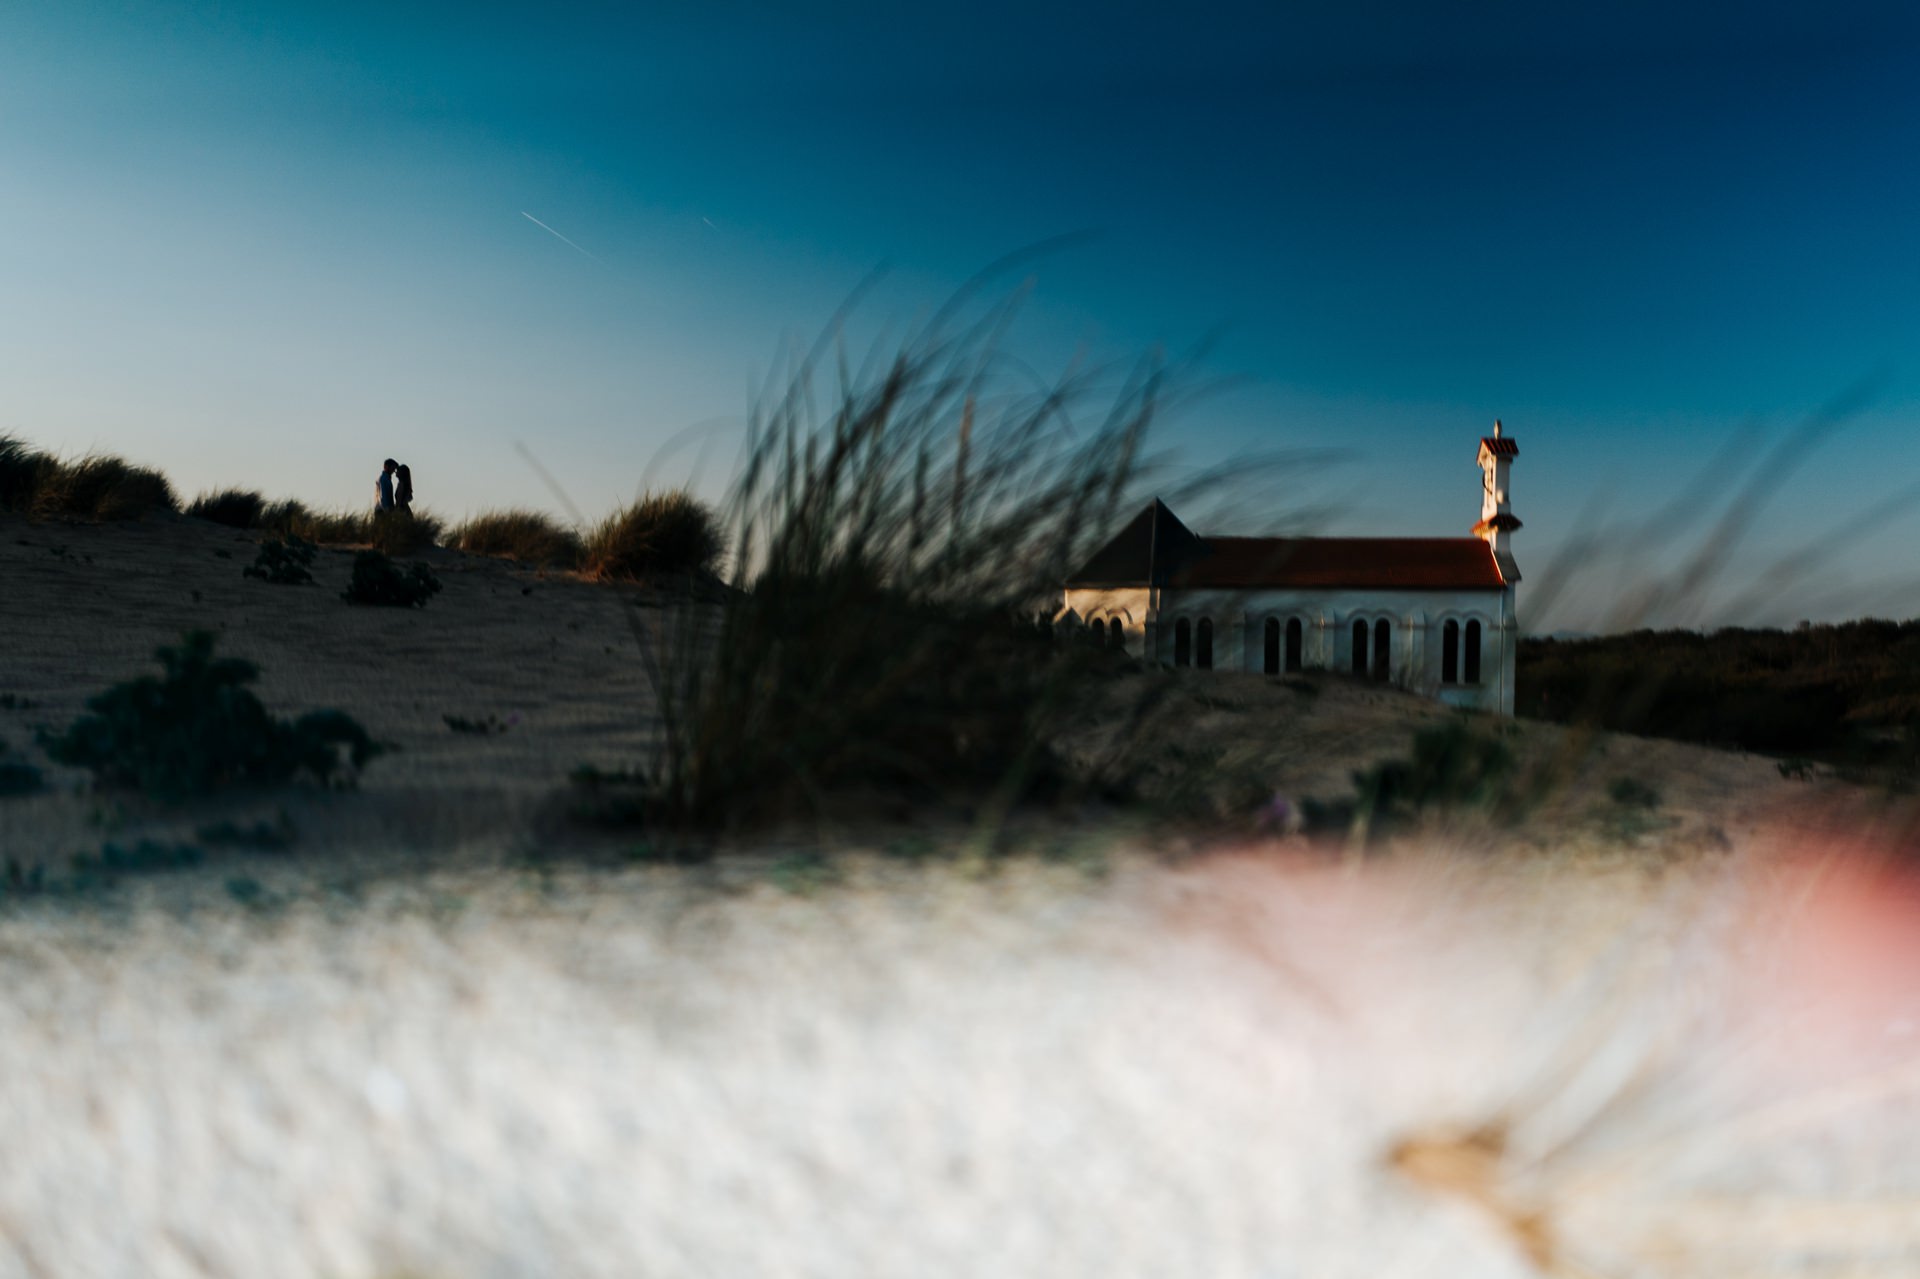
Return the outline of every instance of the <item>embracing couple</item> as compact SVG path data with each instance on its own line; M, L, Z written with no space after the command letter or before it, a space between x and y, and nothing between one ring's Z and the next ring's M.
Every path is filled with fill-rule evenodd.
M376 513L398 512L410 515L413 490L410 467L389 458L384 461L382 470L376 481Z

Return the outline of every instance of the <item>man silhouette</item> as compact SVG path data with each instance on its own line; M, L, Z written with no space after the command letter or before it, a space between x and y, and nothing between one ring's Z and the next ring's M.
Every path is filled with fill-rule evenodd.
M384 461L382 471L376 480L376 511L382 513L391 512L395 507L394 485L393 477L398 465L394 459L389 458Z

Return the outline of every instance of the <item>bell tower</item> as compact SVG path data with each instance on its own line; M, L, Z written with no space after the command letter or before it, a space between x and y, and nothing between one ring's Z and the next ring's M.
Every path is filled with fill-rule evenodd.
M1471 531L1489 543L1503 578L1510 584L1519 580L1520 576L1511 552L1510 534L1522 527L1521 521L1512 513L1509 498L1510 465L1518 454L1517 441L1504 435L1501 422L1496 419L1491 436L1481 438L1477 460L1483 475L1483 495L1480 520Z

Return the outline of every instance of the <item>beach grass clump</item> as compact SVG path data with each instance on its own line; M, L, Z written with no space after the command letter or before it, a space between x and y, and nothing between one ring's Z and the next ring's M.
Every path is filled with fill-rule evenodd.
M357 722L338 710L316 710L291 721L274 718L248 686L258 677L258 667L242 659L214 657L215 639L208 631L188 632L178 645L161 647L156 652L163 674L142 676L113 686L87 701L88 713L59 733L42 730L39 744L56 763L90 770L100 785L136 788L157 799L176 802L232 785L281 783L303 772L324 784L348 781L383 750Z
M652 775L661 820L697 825L818 815L849 805L958 804L987 824L1018 801L1045 797L1063 780L1041 727L1070 696L1075 671L1034 618L1050 613L1069 570L1114 530L1116 512L1136 499L1146 431L1164 397L1168 372L1153 358L1120 375L1087 369L1036 388L997 347L1011 303L953 332L951 311L856 373L842 363L829 393L816 387L825 374L819 354L799 359L750 416L747 458L718 519L737 589L716 605L633 615L663 714L665 747Z
M0 508L40 518L60 517L101 521L134 519L155 511L177 511L180 505L169 481L159 472L107 454L90 454L71 462L30 447L15 437L0 437Z
M159 472L110 455L90 454L75 462L61 463L45 472L35 498L35 513L40 516L59 516L107 521L137 518L155 511L178 511L178 501L169 481Z
M262 495L254 491L231 488L199 495L185 510L186 515L236 529L249 530L259 527L267 504Z
M393 511L370 513L366 518L366 543L376 550L390 556L411 555L438 545L445 528L443 521L428 512Z
M576 533L542 512L515 509L487 511L472 517L453 528L445 543L450 548L473 554L506 558L525 564L569 570L579 566L584 556L584 540Z
M412 554L438 544L445 529L444 521L427 512L322 511L311 508L294 498L266 504L256 527L285 537L291 536L320 545L370 547L390 556Z
M35 449L16 437L0 435L0 511L32 513L44 473L59 466L57 461L47 454Z
M719 563L723 545L720 521L712 509L684 490L648 495L615 511L587 532L580 567L587 576L603 580L644 580L668 576L681 577L713 574Z

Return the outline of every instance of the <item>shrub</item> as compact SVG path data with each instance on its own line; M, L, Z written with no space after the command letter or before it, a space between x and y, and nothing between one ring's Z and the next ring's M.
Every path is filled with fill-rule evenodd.
M442 589L442 585L425 565L416 563L404 570L377 549L359 552L354 559L351 583L341 597L354 604L406 607L424 607L430 598Z
M291 847L296 842L297 832L290 817L283 810L274 821L259 820L245 827L228 819L202 827L196 832L199 839L208 846L228 846L260 851L281 851Z
M1515 788L1515 760L1506 745L1497 738L1476 733L1467 722L1457 719L1415 734L1410 759L1389 760L1355 774L1357 820L1363 834L1369 826L1404 818L1430 807L1476 806L1502 816L1514 816L1521 797Z
M613 513L589 531L583 547L582 571L593 578L631 580L667 575L680 576L712 573L719 561L722 543L719 524L713 510L684 491L648 496Z
M1615 779L1608 787L1609 798L1616 804L1624 808L1642 809L1650 811L1660 806L1661 798L1657 790L1646 783L1634 778L1624 776Z
M317 547L293 535L287 535L284 539L276 538L262 543L254 563L243 570L243 577L263 580L273 584L290 585L309 584L314 580L310 571Z
M228 489L213 493L200 494L184 511L188 516L202 519L231 528L249 530L260 525L267 504L258 492L236 489Z
M102 785L136 787L159 799L175 800L235 784L283 782L304 771L323 783L349 779L382 751L359 724L338 710L315 711L290 722L273 718L246 685L258 677L257 667L241 659L214 659L214 636L203 630L187 633L178 646L162 646L155 654L165 673L160 677L145 676L113 686L87 702L89 713L58 735L41 730L41 745L56 762L89 769Z
M584 546L580 536L543 513L521 510L485 512L466 521L454 529L446 541L448 546L468 553L504 557L523 563L570 569L577 567L583 558Z
M8 758L9 750L5 742L0 742L0 799L36 794L44 789L44 777L40 769L24 762Z

